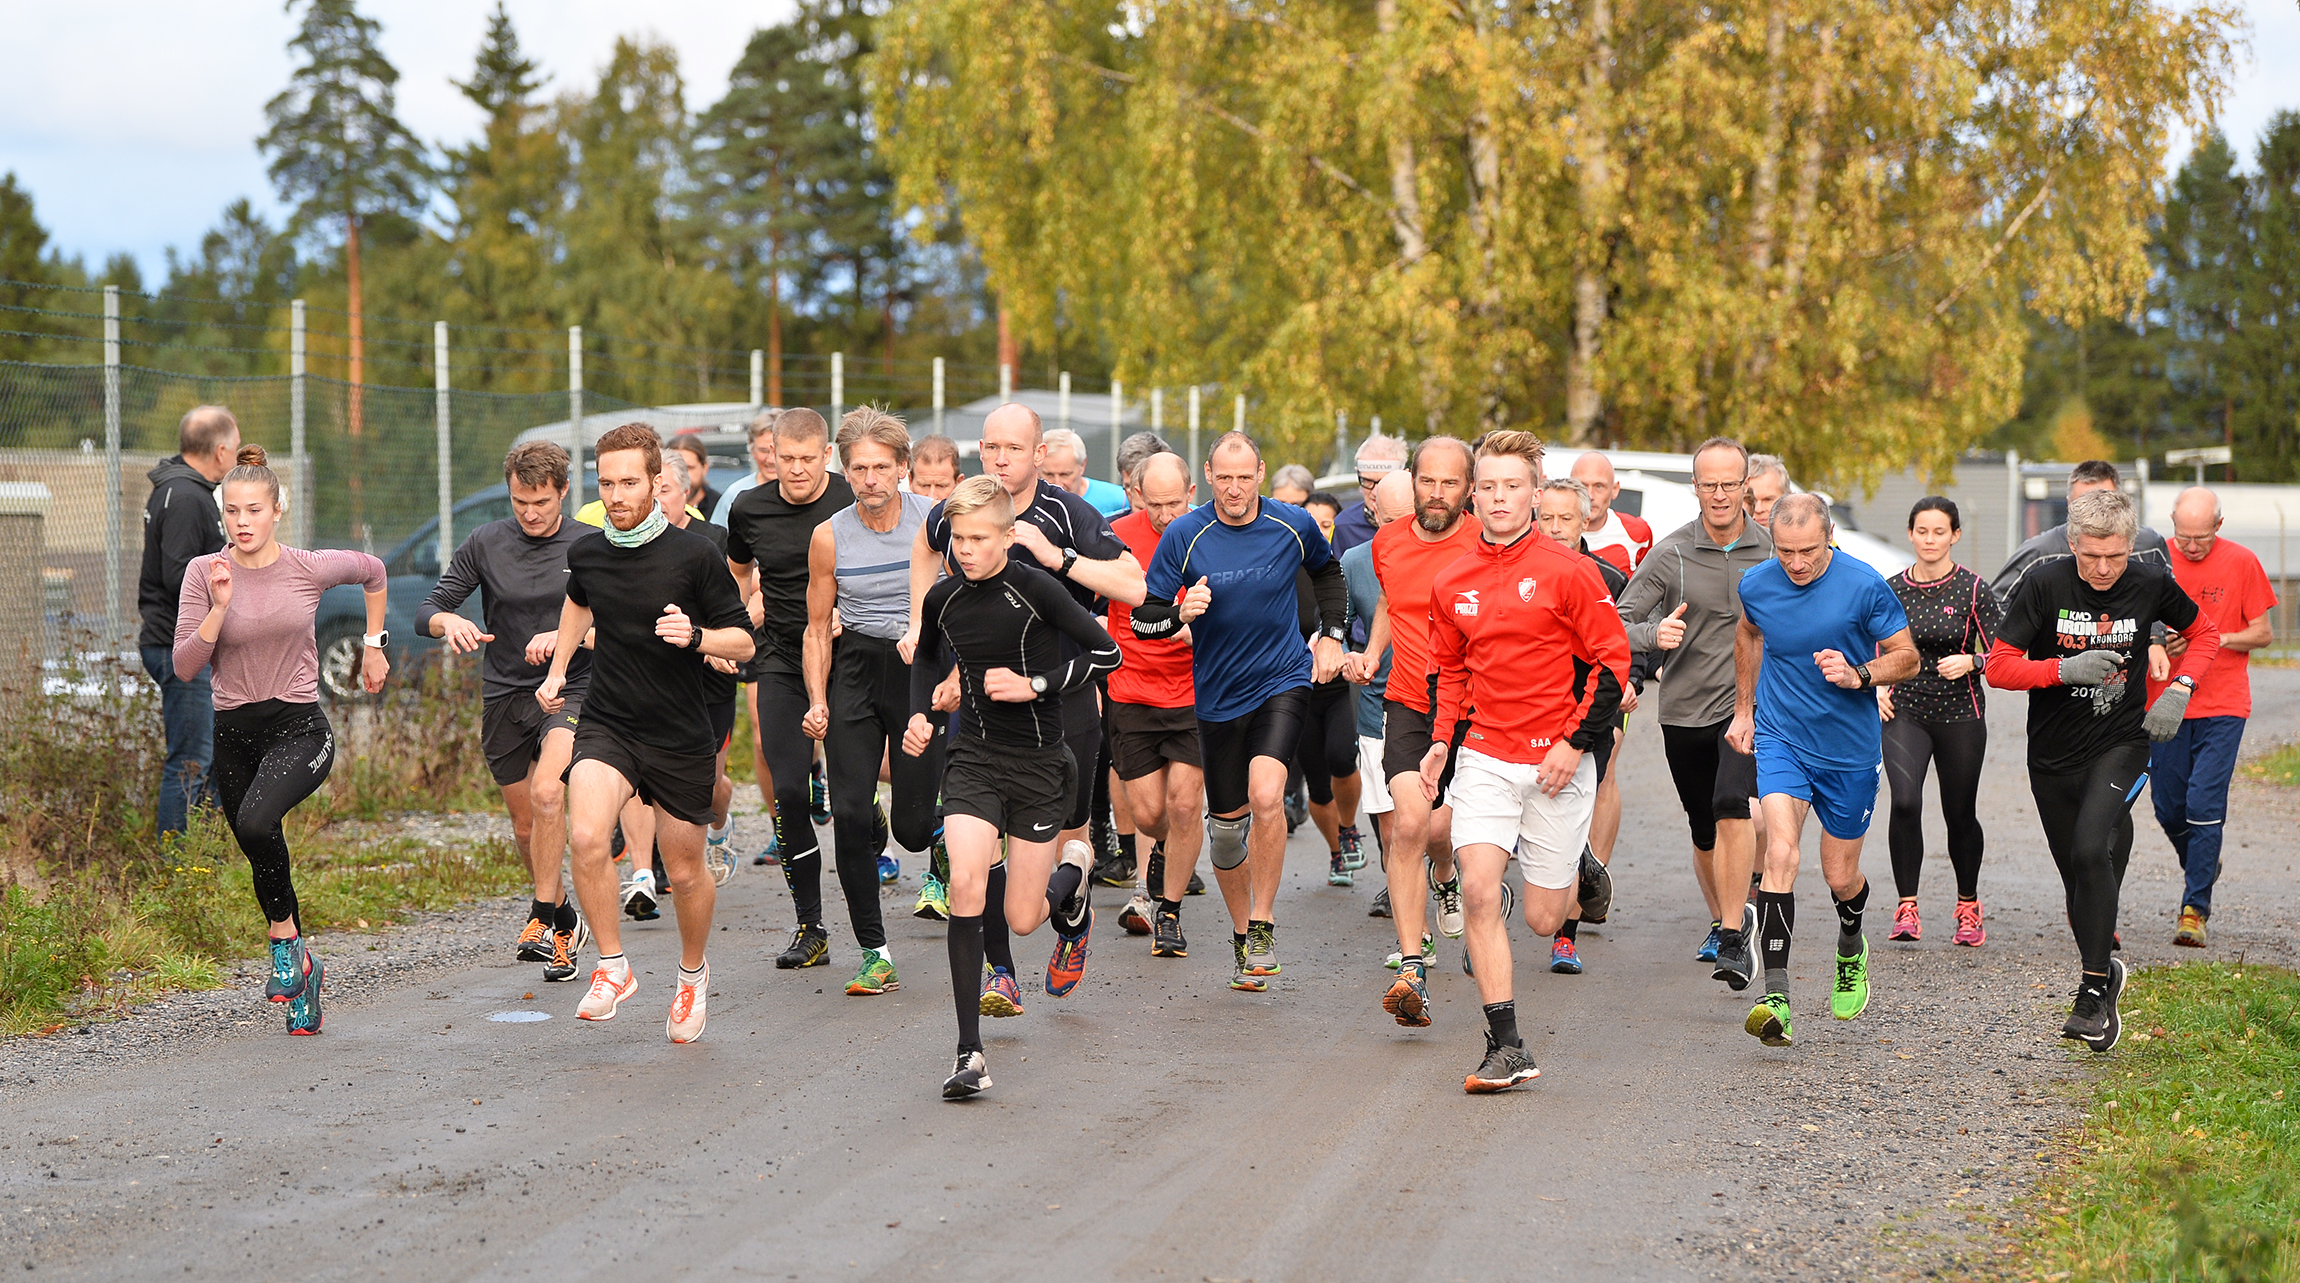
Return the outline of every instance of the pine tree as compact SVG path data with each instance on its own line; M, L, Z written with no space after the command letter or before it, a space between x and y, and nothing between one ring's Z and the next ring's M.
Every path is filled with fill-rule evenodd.
M0 177L0 303L14 307L37 306L48 296L49 273L44 253L50 233L37 220L32 195L20 185L13 170ZM0 334L0 360L27 360L38 340ZM18 323L0 325L0 329L30 331L39 327Z
M449 271L454 282L443 309L452 321L518 328L553 327L557 310L554 262L567 195L570 157L547 111L535 98L547 79L523 52L508 14L500 2L489 19L470 80L454 83L486 115L479 140L448 152L442 188L453 207ZM538 341L532 358L498 357L481 376L487 386L538 389L555 384L562 359L560 344ZM521 346L523 336L509 335L498 346Z

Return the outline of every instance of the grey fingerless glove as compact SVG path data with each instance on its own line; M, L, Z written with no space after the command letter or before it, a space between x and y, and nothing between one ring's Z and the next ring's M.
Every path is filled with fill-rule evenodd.
M2164 690L2148 710L2143 721L2143 726L2152 741L2161 743L2175 738L2179 731L2193 692L2185 682L2175 682Z
M2058 679L2065 686L2100 686L2121 667L2121 660L2112 651L2094 649L2085 651L2058 661Z

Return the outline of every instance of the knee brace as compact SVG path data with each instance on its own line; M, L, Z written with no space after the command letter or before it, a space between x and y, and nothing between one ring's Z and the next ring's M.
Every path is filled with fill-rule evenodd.
M1210 815L1205 819L1212 864L1218 871L1234 870L1247 860L1247 837L1251 827L1252 819L1251 814L1233 819L1222 819Z

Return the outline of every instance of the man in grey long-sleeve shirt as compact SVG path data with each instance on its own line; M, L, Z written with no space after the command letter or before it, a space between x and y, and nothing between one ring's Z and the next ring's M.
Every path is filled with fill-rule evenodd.
M413 614L419 629L461 655L483 648L482 749L513 822L515 842L529 862L534 884L532 910L515 946L520 961L543 962L546 981L572 980L585 933L573 902L564 895L560 875L566 836L563 779L572 756L574 729L590 674L588 653L570 657L561 711L546 714L534 696L552 662L568 582L567 549L591 529L566 518L562 509L569 482L568 453L555 443L533 442L513 448L504 467L515 516L479 526L457 548L442 578ZM475 590L482 595L484 629L456 612Z
M2031 570L2074 555L2065 522L2024 541L1998 571L1990 586L2001 607L2008 604L2020 582ZM2113 462L2090 460L2074 465L2067 480L2067 495L2070 499L2095 490L2121 488L2121 476ZM2130 561L2137 564L2151 564L2170 572L2169 552L2164 536L2145 525L2138 528ZM2148 653L2150 680L2162 680L2171 668L2162 624L2158 624Z
M1773 556L1769 535L1746 512L1747 451L1731 439L1712 438L1694 452L1693 477L1702 515L1661 539L1645 557L1618 603L1632 652L1655 652L1662 657L1659 715L1670 770L1689 822L1696 874L1712 915L1712 927L1698 957L1716 962L1715 977L1737 991L1748 985L1754 964L1748 936L1755 926L1747 899L1756 841L1749 803L1756 786L1754 759L1724 743L1735 701L1734 636L1741 611L1737 588L1742 574Z

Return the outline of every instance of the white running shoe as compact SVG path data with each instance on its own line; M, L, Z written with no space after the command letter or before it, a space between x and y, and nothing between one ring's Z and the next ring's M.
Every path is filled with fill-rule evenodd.
M1119 921L1122 928L1131 935L1151 935L1155 910L1154 902L1138 889L1121 911Z
M715 886L724 886L735 873L739 865L731 846L731 819L728 825L706 830L705 864Z
M1058 865L1076 865L1080 870L1080 880L1077 895L1080 904L1086 904L1090 897L1092 868L1094 860L1092 848L1085 841L1073 839L1064 844ZM1059 906L1055 914L1059 918Z
M1462 938L1465 928L1463 895L1457 869L1455 877L1444 883L1435 882L1433 870L1430 886L1439 904L1438 923L1440 934L1447 938Z
M638 986L635 973L627 968L619 981L604 965L593 970L591 988L578 1007L577 1018L591 1021L605 1021L614 1019L621 1003L636 993Z
M653 920L660 916L652 871L647 869L641 869L622 887L622 904L625 915L637 921Z
M666 1035L675 1044L691 1043L703 1035L706 1019L706 999L710 979L709 966L706 959L700 980L691 985L680 979L675 985L674 997L666 1023Z

